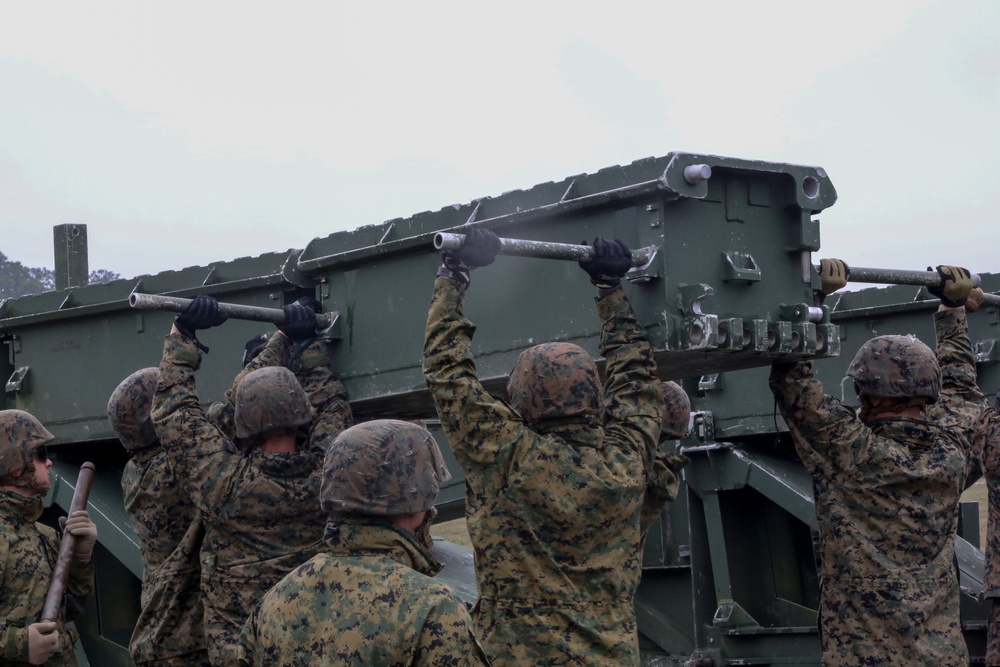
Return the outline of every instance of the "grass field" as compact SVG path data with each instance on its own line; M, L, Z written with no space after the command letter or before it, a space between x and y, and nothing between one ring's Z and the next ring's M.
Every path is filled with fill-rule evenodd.
M444 539L471 550L471 542L467 528L465 517L433 525L432 534L437 537Z

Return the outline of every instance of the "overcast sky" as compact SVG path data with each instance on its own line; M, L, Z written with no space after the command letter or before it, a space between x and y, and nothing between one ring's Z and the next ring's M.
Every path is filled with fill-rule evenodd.
M821 215L822 256L838 256L858 266L923 269L927 264L958 263L977 271L999 272L997 212L1000 208L1000 2L985 0L808 3L766 2L545 3L534 2L22 3L0 3L0 252L29 266L53 266L52 226L69 222L88 224L91 269L110 269L126 277L305 246L312 238L653 156L682 151L823 166L839 192L839 202Z

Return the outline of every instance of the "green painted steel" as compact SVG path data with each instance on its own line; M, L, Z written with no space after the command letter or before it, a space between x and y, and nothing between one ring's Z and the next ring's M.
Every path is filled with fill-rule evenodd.
M647 539L642 586L635 604L646 665L819 664L816 624L818 589L813 543L816 524L810 479L796 459L766 387L767 367L774 358L813 358L827 390L838 391L847 364L863 341L876 333L914 333L933 341L930 314L937 304L921 287L878 288L830 296L822 307L813 304L820 236L818 214L836 202L836 190L822 168L674 152L460 205L315 238L307 247L0 302L1 378L6 380L5 407L30 410L56 435L57 483L51 501L51 521L65 506L80 462L92 459L99 469L90 504L100 531L98 592L81 626L91 664L129 664L125 648L138 608L139 550L122 508L120 477L126 457L105 419L107 397L121 380L136 369L157 364L173 312L133 309L129 303L157 295L186 300L204 292L234 306L234 315L275 322L281 307L304 295L316 298L336 318L330 331L332 366L348 387L357 419L384 417L425 420L441 444L455 478L439 496L440 520L463 513L464 481L435 420L420 369L423 329L438 257L434 240L462 234L472 226L488 227L510 241L514 251L473 272L466 313L478 326L474 347L479 374L491 391L503 396L507 373L522 350L542 341L571 341L596 354L600 324L593 310L593 287L573 262L537 259L538 248L565 260L596 235L619 239L647 255L629 275L626 289L654 345L661 378L679 380L692 398L695 429L680 444L691 459L680 499L667 507ZM198 335L211 348L196 378L205 403L220 399L238 370L245 340L274 326L233 318L223 326ZM981 656L983 606L973 598L982 588L982 553L960 540L964 620L973 654ZM997 308L987 306L970 318L985 389L999 390ZM441 576L469 601L476 597L471 554L453 545L437 545L448 565ZM1000 275L981 274L982 285L989 292L1000 290ZM884 273L907 278L901 269Z

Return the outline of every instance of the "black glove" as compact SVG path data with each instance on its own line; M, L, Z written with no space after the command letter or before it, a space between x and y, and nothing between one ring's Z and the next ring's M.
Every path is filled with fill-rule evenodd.
M271 333L264 333L253 337L246 343L242 361L242 365L244 368L262 352L270 337Z
M312 305L316 301L306 298L302 298L295 302L282 307L286 321L278 326L279 330L293 341L302 341L316 337L316 311Z
M936 270L941 277L941 283L937 286L928 286L928 292L941 299L943 305L950 308L956 308L964 306L973 288L971 273L963 267L940 265L933 269L928 267L928 271Z
M197 340L196 331L200 329L206 329L221 325L228 319L228 315L219 311L218 301L213 297L206 295L199 295L193 299L184 311L175 316L174 323L181 334L189 338Z
M313 310L314 313L319 314L323 312L323 305L313 297L301 297L294 302L294 303L306 306Z
M619 285L621 279L632 267L632 258L630 249L620 240L609 241L601 237L596 237L593 243L594 255L593 259L580 261L579 266L589 274L591 282L600 289L610 289Z
M473 228L467 233L463 246L458 250L446 251L442 253L442 267L438 270L438 275L443 275L457 281L464 286L468 286L470 279L470 270L491 264L502 247L499 237L492 231L485 229Z

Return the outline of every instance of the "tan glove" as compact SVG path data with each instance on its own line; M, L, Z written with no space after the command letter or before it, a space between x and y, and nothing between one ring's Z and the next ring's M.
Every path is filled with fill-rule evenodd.
M821 291L828 295L846 286L850 273L850 268L841 259L821 259L819 273L821 280Z
M972 289L966 301L965 306L966 311L971 313L977 311L984 302L985 298L984 291L978 287Z
M942 279L939 286L928 287L928 292L941 299L942 305L948 308L956 308L964 306L973 288L971 273L963 267L940 265L933 269L928 266L928 270L936 270Z
M56 624L53 620L31 624L27 627L28 633L28 662L33 665L42 665L59 650L59 634L56 630Z
M86 510L77 510L68 518L60 517L59 522L62 529L67 530L75 539L73 555L74 560L82 562L89 562L92 556L92 552L97 540L97 527L90 519Z

